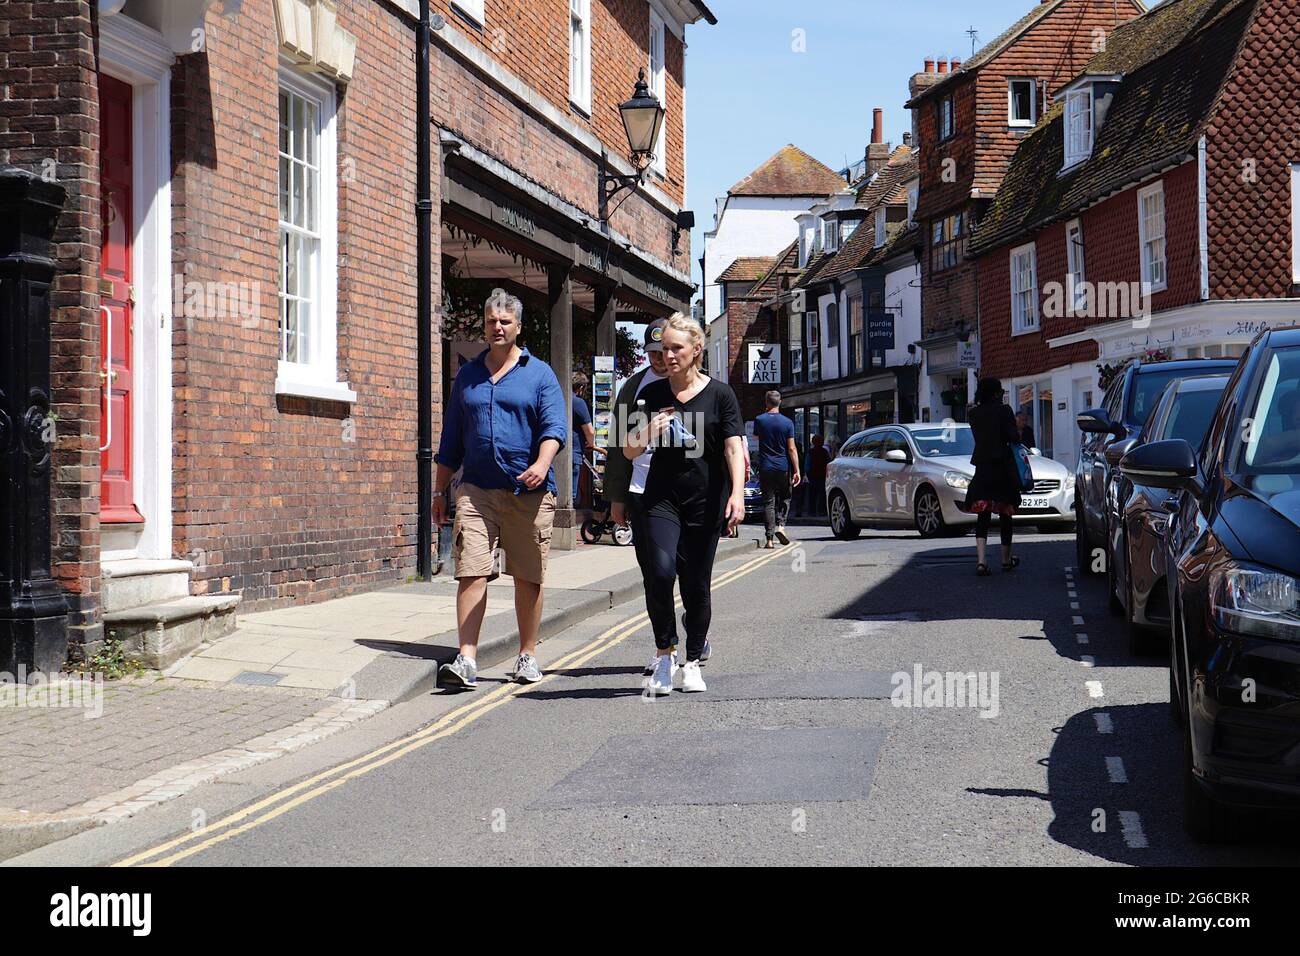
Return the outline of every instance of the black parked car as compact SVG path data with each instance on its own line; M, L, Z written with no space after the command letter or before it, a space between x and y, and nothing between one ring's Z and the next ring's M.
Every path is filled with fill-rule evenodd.
M1181 439L1199 450L1229 376L1225 374L1176 379L1166 387L1138 437L1111 443L1105 451L1111 475L1107 498L1109 538L1109 589L1113 609L1125 617L1131 652L1139 654L1162 649L1168 642L1151 629L1167 630L1169 622L1164 555L1165 533L1170 515L1165 505L1178 500L1166 490L1135 481L1114 465L1133 448L1158 441Z
M1133 362L1125 368L1107 388L1102 407L1080 412L1076 421L1084 433L1076 471L1076 562L1082 576L1103 571L1094 560L1094 549L1102 549L1110 537L1107 521L1106 498L1112 471L1119 459L1110 460L1105 453L1109 445L1137 436L1166 386L1176 378L1233 371L1237 359L1194 359L1154 363Z
M1166 536L1171 636L1171 707L1184 723L1185 823L1192 836L1213 841L1228 836L1234 807L1283 806L1300 810L1300 328L1264 331L1252 343L1226 387L1200 453L1182 438L1135 447L1119 465L1132 480L1177 492L1178 500Z

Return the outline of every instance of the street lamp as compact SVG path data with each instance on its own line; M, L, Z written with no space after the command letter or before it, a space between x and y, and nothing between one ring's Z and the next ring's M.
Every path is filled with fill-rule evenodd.
M610 171L602 152L599 186L600 204L599 218L603 228L608 222L610 201L624 190L633 190L644 181L648 161L652 156L660 135L666 111L662 104L649 90L645 76L645 70L641 68L632 98L620 105L619 109L630 149L632 162L636 171L630 174L621 174Z

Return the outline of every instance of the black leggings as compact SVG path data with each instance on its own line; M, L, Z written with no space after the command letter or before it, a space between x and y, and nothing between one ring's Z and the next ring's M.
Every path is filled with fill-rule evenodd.
M658 650L666 650L678 644L674 604L674 582L678 582L684 607L683 624L687 635L686 648L688 661L698 660L703 650L711 620L711 576L722 527L721 519L707 520L710 509L701 509L703 513L684 515L675 503L660 500L648 509L642 506L641 495L632 494L628 505L638 562L642 571L647 607Z
M1000 525L1001 545L1004 551L1011 548L1013 537L1013 521L1012 516L1005 514L1000 514ZM987 541L992 519L992 511L985 510L980 512L977 517L976 530L976 538Z

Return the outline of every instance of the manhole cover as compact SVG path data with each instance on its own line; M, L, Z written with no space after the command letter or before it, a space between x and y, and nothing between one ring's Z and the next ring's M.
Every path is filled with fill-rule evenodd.
M233 679L231 683L262 686L270 686L278 684L285 675L267 672L243 671Z

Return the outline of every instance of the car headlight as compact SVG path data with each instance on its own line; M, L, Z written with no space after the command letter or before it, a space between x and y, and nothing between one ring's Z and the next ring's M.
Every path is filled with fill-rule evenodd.
M969 487L971 476L955 471L947 471L944 476L948 485L956 489L965 490Z
M1262 568L1239 564L1230 564L1211 573L1209 593L1212 611L1219 626L1231 632L1282 640L1300 641L1300 583L1292 576Z
M1063 488L1067 491L1071 491L1075 488L1076 480L1076 476L1074 472L1068 472L1063 483Z

